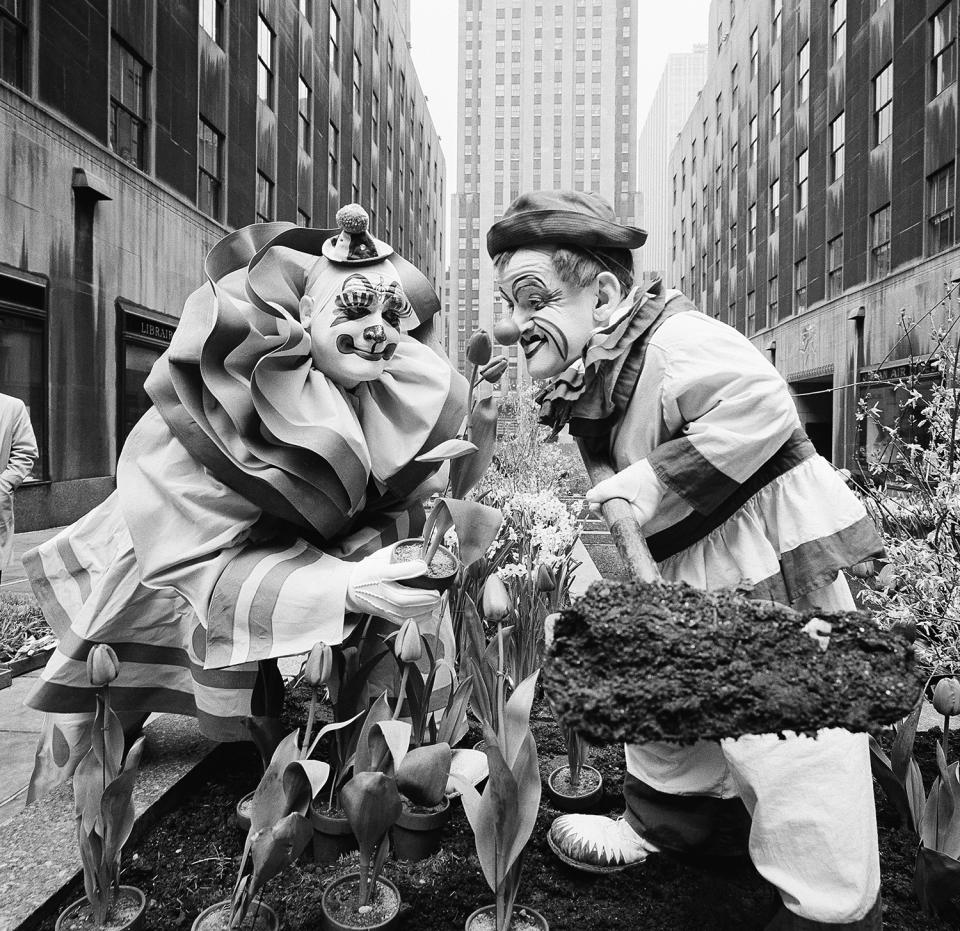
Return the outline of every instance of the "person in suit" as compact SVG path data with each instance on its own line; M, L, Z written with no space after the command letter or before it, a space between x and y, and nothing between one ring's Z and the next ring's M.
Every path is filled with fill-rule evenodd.
M30 473L38 455L37 444L27 408L21 399L5 394L0 394L0 577L12 558L15 527L14 516L14 493Z

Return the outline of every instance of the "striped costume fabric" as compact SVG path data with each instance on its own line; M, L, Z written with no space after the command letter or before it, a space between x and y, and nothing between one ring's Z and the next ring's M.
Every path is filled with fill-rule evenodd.
M130 715L159 711L195 715L206 735L223 740L246 739L243 718L258 711L259 662L308 651L316 641L338 644L353 625L343 610L351 563L423 528L423 501L436 466L414 461L418 455L456 434L465 414L466 383L443 358L405 334L381 379L347 393L313 368L309 337L296 319L298 291L321 246L318 231L295 230L299 252L288 245L290 230L270 224L231 235L207 259L209 282L189 298L171 347L152 371L146 387L155 403L128 436L117 467L117 490L101 505L23 559L44 613L61 640L27 703L55 715L87 714L96 706L84 664L91 643L111 643L123 665L111 692L114 708ZM32 794L35 798L69 772L76 758L78 728L65 719L58 733L52 720L42 740ZM257 296L272 282L269 301Z

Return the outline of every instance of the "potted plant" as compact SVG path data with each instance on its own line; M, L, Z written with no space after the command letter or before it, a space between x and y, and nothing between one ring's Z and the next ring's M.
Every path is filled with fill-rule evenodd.
M587 764L589 745L583 736L574 729L561 726L566 742L568 763L552 770L547 779L547 791L555 807L561 810L571 812L586 812L595 809L602 797L603 785L602 776L598 770Z
M504 688L502 674L497 694L500 726L498 732L486 725L484 729L489 776L482 795L465 780L458 780L464 809L475 837L477 854L486 880L495 897L495 903L478 909L469 916L464 931L480 931L486 927L494 931L549 931L546 919L533 908L515 905L520 881L524 850L535 825L541 791L536 745L528 722L536 687L538 671L519 684L508 701L504 701Z
M79 931L94 928L110 931L141 928L146 907L146 896L137 887L119 885L119 870L122 849L132 830L135 817L132 794L144 745L144 737L139 737L124 758L124 738L122 724L110 705L109 684L119 676L120 665L114 650L106 644L95 644L87 654L87 671L90 684L98 688L96 714L91 729L91 747L79 763L73 779L78 840L83 871L85 897L70 904L57 918L56 931Z
M314 745L309 742L314 717L311 713L302 742L298 731L291 732L278 745L255 791L250 814L251 821L232 897L208 907L193 922L193 931L279 931L279 921L274 911L262 901L262 890L266 882L297 859L312 839L313 829L306 815L311 802L329 777L330 767L324 762L307 759Z
M281 723L277 718L265 716L249 716L245 718L244 723L259 753L263 772L268 767L274 751L284 736ZM251 811L255 789L247 793L237 802L235 811L238 828L245 834L249 831Z
M405 754L397 769L396 779L401 796L402 809L393 831L394 852L398 858L414 861L424 860L440 849L443 829L450 819L450 800L445 793L451 769L452 752L449 744L442 742L414 748Z

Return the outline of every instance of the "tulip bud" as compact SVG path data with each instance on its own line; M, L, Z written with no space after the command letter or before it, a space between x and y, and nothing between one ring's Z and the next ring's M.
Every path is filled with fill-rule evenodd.
M543 563L541 563L538 568L536 580L536 589L541 592L553 592L556 588L556 579L554 574L550 567Z
M938 682L933 694L933 705L938 714L951 716L960 714L960 680L954 677L942 679Z
M422 653L422 647L421 636L417 624L411 619L407 619L402 625L396 637L394 644L395 656L403 662L414 663L420 660Z
M486 365L481 368L479 373L483 380L496 385L501 379L508 367L508 361L505 357L499 356L493 359Z
M306 661L303 672L304 681L313 689L317 689L328 681L331 675L333 667L333 652L330 646L318 641L311 650Z
M88 678L92 686L99 687L107 685L116 679L120 671L120 663L114 650L108 644L95 644L88 653L87 660L87 668Z
M498 622L507 617L511 610L512 605L508 590L497 574L493 573L487 579L483 588L481 606L483 615L487 620Z
M474 365L483 366L487 364L490 360L492 352L492 346L490 338L485 330L476 330L468 341L466 349L466 359Z
M503 345L513 345L519 341L521 334L519 327L511 318L505 318L494 325L494 337L498 344Z

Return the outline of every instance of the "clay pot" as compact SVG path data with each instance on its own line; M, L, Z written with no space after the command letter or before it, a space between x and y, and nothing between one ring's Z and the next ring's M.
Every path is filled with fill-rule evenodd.
M510 925L510 931L549 931L549 924L541 913L529 907L520 905L514 905L513 914ZM487 905L476 910L468 917L465 923L465 931L478 931L473 922L481 916L489 915L494 923L488 927L495 927L496 911L496 905Z
M401 903L400 894L396 886L389 880L381 876L377 878L377 885L372 904L376 905L377 898L384 895L393 902L379 923L362 925L349 923L349 916L341 914L335 906L341 895L347 892L352 900L356 900L359 883L359 873L353 872L334 880L325 888L321 902L321 931L354 931L361 927L366 931L395 931L399 926L398 916Z
M574 793L572 789L567 783L569 776L569 766L565 764L554 769L548 776L546 787L554 806L560 810L570 812L587 812L595 810L601 801L603 790L603 776L593 766L581 765L581 785L578 792ZM583 785L584 781L592 788L585 789Z
M229 931L229 919L231 904L231 900L227 899L216 903L201 912L193 922L192 931ZM262 901L258 903L252 903L248 914L239 931L279 931L279 920L274 910Z
M255 792L251 791L240 799L237 803L236 808L236 815L238 826L244 834L250 831L250 813Z
M135 913L123 923L107 923L104 927L104 931L137 931L142 927L146 908L146 896L138 887L124 885L119 887L118 898L130 900L135 904L137 909ZM89 902L85 896L72 903L60 913L55 924L55 931L71 931L81 914L90 910ZM95 922L84 920L82 927L93 927ZM87 915L91 920L93 915Z
M318 864L327 864L334 863L343 855L358 849L358 845L347 818L343 813L333 814L313 804L310 813L314 830L313 841L313 861Z
M441 545L434 556L427 574L410 579L399 580L400 584L408 587L433 590L442 593L450 588L461 566L460 560L448 549ZM423 542L423 538L409 538L396 542L391 553L391 562L398 562L421 558L420 553Z
M440 850L442 830L451 817L450 799L444 798L440 805L426 811L418 811L412 807L408 800L403 799L403 810L393 829L392 838L394 855L399 859L418 861L425 859Z

